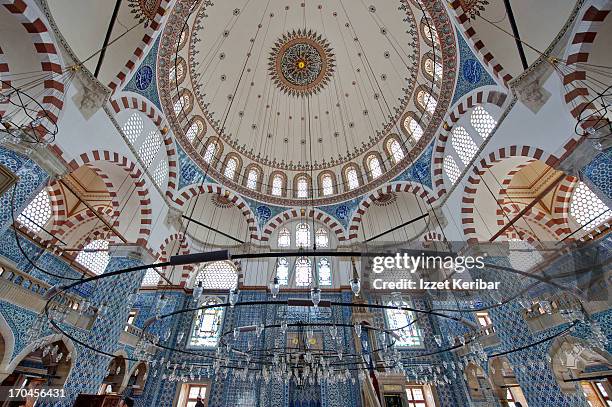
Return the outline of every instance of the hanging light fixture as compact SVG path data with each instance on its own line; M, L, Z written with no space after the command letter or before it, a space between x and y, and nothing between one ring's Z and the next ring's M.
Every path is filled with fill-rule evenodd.
M280 289L280 285L279 280L277 276L275 276L271 284L270 285L270 290L272 295L274 299L276 299L278 294L279 294Z

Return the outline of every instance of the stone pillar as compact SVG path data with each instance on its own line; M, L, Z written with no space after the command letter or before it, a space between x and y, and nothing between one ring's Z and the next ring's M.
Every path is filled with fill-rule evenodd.
M120 334L123 330L132 305L128 300L129 294L139 287L145 274L145 269L98 280L94 292L90 298L95 307L100 307L106 303L106 311L98 314L92 328L79 339L91 347L112 354L118 350ZM54 407L62 406L71 406L79 393L96 394L106 374L110 358L85 347L79 347L71 373L65 384L67 398L59 404L53 404ZM154 259L144 248L138 245L129 244L110 246L111 259L104 274L117 270L152 263Z

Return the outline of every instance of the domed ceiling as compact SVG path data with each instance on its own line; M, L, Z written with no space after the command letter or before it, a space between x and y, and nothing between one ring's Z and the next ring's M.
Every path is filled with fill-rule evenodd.
M453 29L441 1L329 0L324 2L254 1L206 1L178 0L160 43L158 71L162 103L173 130L183 149L212 177L247 196L279 204L293 204L300 198L322 204L358 196L389 180L411 164L429 143L440 123L452 97L457 59ZM348 188L344 171L350 161L358 168L359 186ZM333 192L324 194L317 182L325 171L335 174ZM295 193L294 179L302 173L310 180L308 197ZM285 183L282 194L270 193L273 174L282 174ZM247 170L254 167L260 171L256 189L247 187ZM366 162L373 153L378 156L382 174L373 174ZM224 170L230 156L239 157L236 174ZM405 154L394 158L389 136L396 139ZM209 142L217 143L214 151L206 148Z

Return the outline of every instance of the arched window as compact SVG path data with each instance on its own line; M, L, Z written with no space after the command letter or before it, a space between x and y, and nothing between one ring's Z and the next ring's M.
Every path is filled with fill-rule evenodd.
M302 176L297 180L297 197L300 198L307 198L308 196L308 181L306 177Z
M138 113L133 113L129 119L124 125L122 130L129 142L133 145L137 140L140 136L144 129L144 124L143 120Z
M191 106L191 104L189 96L185 91L176 101L173 108L176 116L179 116L179 114L186 113L190 110Z
M422 340L420 332L415 321L415 317L412 311L398 309L398 304L390 301L387 305L395 307L391 309L386 309L386 315L389 329L394 330L399 337L394 344L399 347L405 347L422 346ZM402 301L399 306L403 308L408 307L406 302ZM398 329L403 327L403 329Z
M238 163L236 159L232 157L228 159L225 166L224 175L228 178L234 180L236 173Z
M322 192L324 196L330 195L333 194L333 181L331 176L332 175L326 174L322 177L321 182Z
M271 193L276 196L280 196L282 195L283 183L283 178L281 175L277 174L273 176Z
M247 176L247 182L246 186L251 189L256 189L258 181L259 175L258 171L255 169L250 169Z
M281 285L287 285L288 283L289 271L289 263L287 259L288 258L282 257L280 259L279 257L276 267L276 275L279 281L280 286Z
M323 228L318 228L315 234L315 240L317 247L322 248L328 248L329 246L329 235L327 230Z
M32 232L36 233L40 232L52 216L52 209L49 194L47 190L43 188L36 196L26 207L17 218L16 220Z
M319 284L321 286L332 286L332 280L331 265L330 261L326 258L320 258L318 262Z
M405 156L404 151L398 140L394 138L392 138L388 140L387 144L387 148L392 157L395 164L399 163L404 157Z
M425 19L424 17L421 21L423 30L423 34L428 43L432 43L437 46L440 44L438 33L431 18Z
M428 92L424 90L420 90L417 94L417 101L421 107L427 111L428 113L433 114L435 111L437 105L437 101L435 97Z
M603 201L583 182L579 182L572 195L570 206L570 213L579 225L584 226L586 231L593 229L608 219L611 215L611 211Z
M311 285L312 279L312 272L311 274L312 267L311 260L305 257L301 257L296 260L295 273L296 271L296 287L306 287Z
M185 134L190 143L193 143L195 139L199 137L204 130L204 126L201 120L197 119L195 119L191 124L186 133L187 134Z
M203 289L222 289L227 290L236 288L238 281L238 275L235 265L228 261L217 261L208 263L201 267L196 276L194 286L197 286L201 281Z
M442 75L442 65L440 64L438 59L437 58L435 64L434 61L430 58L426 58L425 60L424 67L427 74L431 77L433 77L437 80L441 79Z
M460 177L461 173L453 157L448 155L444 157L443 165L443 169L445 173L449 179L452 185L454 185Z
M308 224L304 223L300 223L296 227L296 231L295 235L296 247L301 248L310 247L311 241L310 228Z
M420 124L411 116L407 116L403 124L405 129L411 136L414 142L418 142L423 135L423 130Z
M349 191L355 189L359 187L359 183L358 176L356 169L353 167L347 168L346 175Z
M217 143L213 141L212 141L210 142L209 142L206 148L205 154L203 156L204 161L209 164L210 164L215 156L215 155L217 148Z
M147 137L142 145L138 150L138 154L142 161L145 167L149 166L153 161L157 155L161 145L161 139L158 130L152 130Z
M372 179L376 179L382 175L382 171L380 163L376 155L371 155L367 160L368 170L369 168L370 174Z
M223 307L214 307L214 308L199 309L196 314L193 327L188 346L193 347L214 347L218 344L223 318ZM198 305L203 306L211 306L222 303L218 298L206 298Z
M186 64L183 58L179 57L178 59L171 61L171 65L169 73L169 79L172 84L181 84L185 78L186 70Z
M543 259L542 255L528 242L517 238L508 239L510 252L509 256L509 260L512 267L520 271L528 271Z
M471 124L477 131L483 139L487 139L490 134L497 124L497 122L482 106L478 106L472 111L470 119Z
M167 180L168 176L168 163L166 159L162 159L159 163L153 174L153 179L156 184L162 189L166 187Z
M94 240L86 245L81 252L77 255L76 260L77 262L88 269L95 274L100 274L104 272L110 260L110 256L108 252L109 246L109 242L105 240Z
M452 145L457 152L464 165L468 164L476 154L478 150L478 148L464 127L459 126L452 129L452 137L451 139Z
M144 287L156 287L161 279L159 272L160 273L159 269L155 268L151 268L146 270L141 286Z
M291 236L290 232L287 228L283 228L278 232L278 236L277 243L279 248L286 248L290 247L291 243Z

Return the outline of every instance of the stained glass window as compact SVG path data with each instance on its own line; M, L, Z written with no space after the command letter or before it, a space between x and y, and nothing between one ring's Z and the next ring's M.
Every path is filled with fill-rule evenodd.
M612 212L602 200L583 182L579 182L572 195L570 206L570 214L580 226L585 226L585 232L594 228L601 224L611 216Z
M157 155L161 146L161 140L159 132L156 130L152 130L147 137L144 142L138 150L138 154L142 161L145 167L149 166L153 161Z
M88 269L95 274L100 274L104 272L110 260L110 256L108 250L109 246L109 242L105 240L94 240L85 246L81 252L77 255L76 260L77 262Z
M325 196L333 194L333 181L331 176L327 174L322 177L322 191Z
M311 243L310 228L308 224L304 223L299 223L296 227L296 247L301 248L309 247Z
M223 317L223 308L219 307L213 307L215 308L210 308L198 310L196 314L192 333L190 338L189 345L191 347L213 347L217 345L220 335ZM200 304L200 306L210 306L222 303L218 298L205 298Z
M497 122L482 106L477 106L471 113L470 121L472 125L477 131L483 139L487 139L490 134L497 124Z
M272 182L272 187L271 194L277 196L281 196L282 194L283 184L283 180L282 176L277 174L278 175L274 175Z
M319 282L320 286L332 286L332 281L331 264L328 258L320 258L318 263Z
M201 281L203 289L233 289L237 287L238 279L237 271L234 265L228 261L217 261L215 262L207 263L200 269L195 279L194 285L198 285Z
M307 177L300 177L297 181L297 196L300 198L304 198L308 197L308 182L306 178Z
M464 165L468 164L476 154L478 150L478 148L472 138L468 133L464 127L458 126L452 130L451 142L453 146Z
M296 260L295 270L296 274L296 287L303 287L310 286L312 279L311 271L312 267L311 264L311 260L305 257L301 257Z
M144 129L144 124L143 120L138 113L134 113L124 125L122 130L128 140L131 144L135 144L135 143L143 131Z
M444 157L443 166L444 171L447 176L452 184L454 185L460 177L461 173L453 157L448 155Z
M413 312L396 308L397 304L396 302L390 302L386 304L395 307L391 309L386 309L386 315L389 329L394 331L399 337L395 343L396 346L403 347L422 346L422 341L420 332L415 321L415 317ZM408 307L408 304L404 301L402 301L400 307Z
M413 117L409 116L405 119L404 124L405 128L412 137L412 138L415 143L418 142L423 135L423 130L421 126Z
M349 189L351 190L355 189L359 187L359 183L358 176L356 169L352 167L350 167L347 171L346 173L348 185Z
M224 174L226 177L233 180L235 176L237 168L237 160L234 158L229 158L226 163Z
M290 247L291 243L291 236L290 231L286 228L284 228L279 231L278 235L278 239L277 244L278 242L278 247L283 248L285 248Z
M215 142L209 142L209 144L208 144L204 155L203 158L205 162L210 164L213 159L215 156L217 145Z
M374 154L367 159L368 166L372 179L376 179L382 175L382 171L380 163L378 159Z
M329 247L329 237L328 232L327 230L323 228L319 228L316 232L315 234L315 238L317 246L321 248L325 248Z
M417 101L421 107L427 111L428 113L433 114L435 111L437 105L437 101L435 97L428 92L423 90L420 90L417 95Z
M42 189L36 196L26 207L17 218L17 221L34 233L39 233L52 216L52 211L50 198L47 189Z
M278 277L280 286L281 285L287 285L288 283L289 271L289 263L287 259L288 258L282 257L280 259L279 257L276 267L276 276Z
M392 156L394 163L397 163L401 161L404 157L404 152L400 144L397 139L393 138L388 140L388 149Z
M248 173L247 178L247 187L251 189L255 189L257 188L258 178L258 171L254 169L250 169Z

